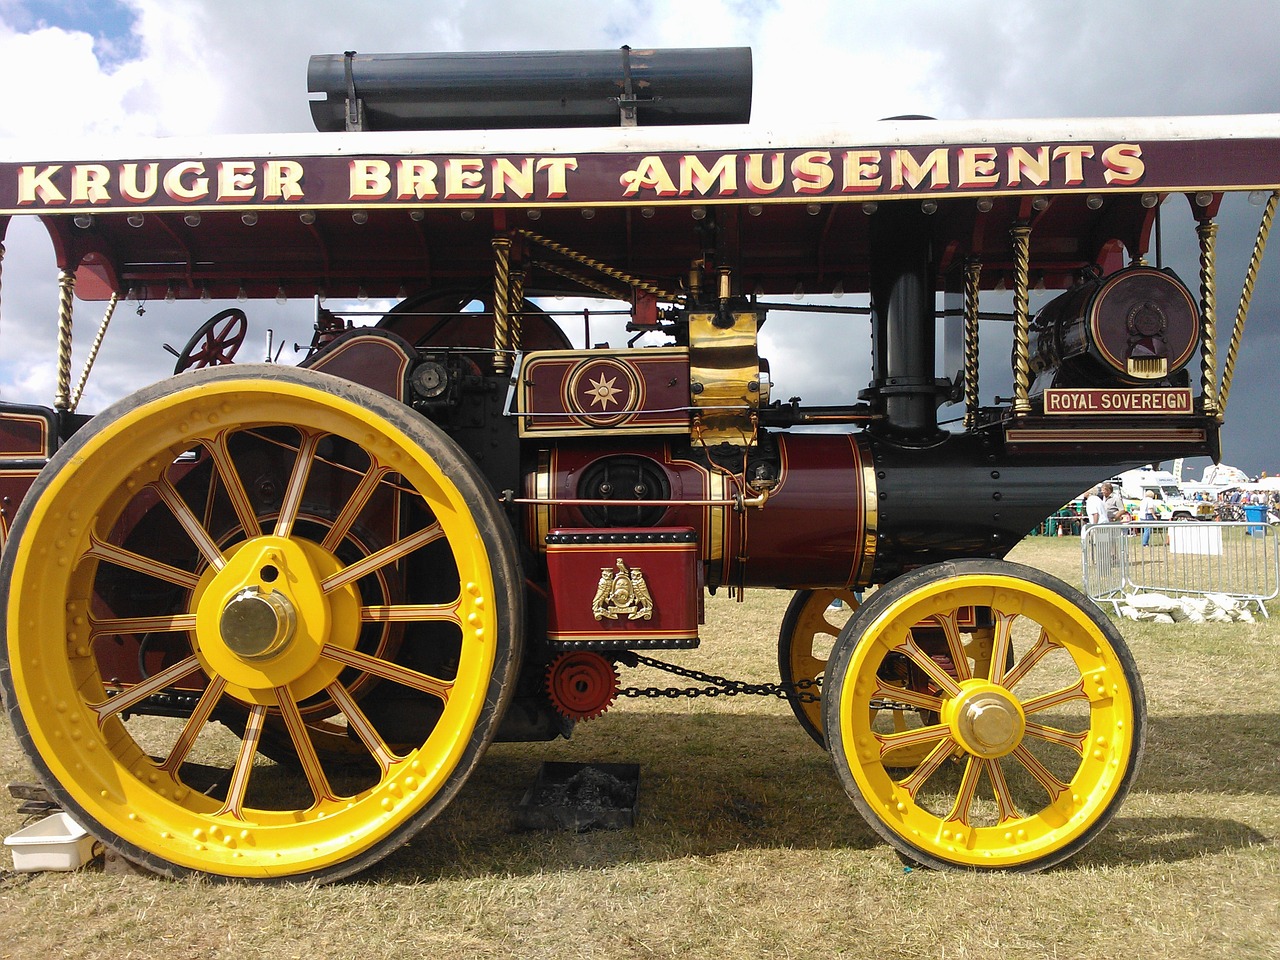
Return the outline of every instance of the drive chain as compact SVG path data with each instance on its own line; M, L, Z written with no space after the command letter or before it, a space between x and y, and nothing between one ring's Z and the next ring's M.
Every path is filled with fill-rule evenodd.
M708 685L701 687L631 687L619 689L618 696L628 698L689 698L744 695L774 697L806 703L820 703L821 677L796 681L792 684L774 683L749 683L710 674L633 653L627 660L634 658L634 666L647 666Z

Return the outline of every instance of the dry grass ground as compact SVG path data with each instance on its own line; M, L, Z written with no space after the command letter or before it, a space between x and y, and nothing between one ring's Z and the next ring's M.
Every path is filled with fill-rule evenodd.
M1110 828L1077 858L1038 875L978 875L910 870L860 820L838 785L827 757L801 730L784 702L764 699L628 700L579 730L571 743L496 746L446 814L416 840L355 880L327 887L222 885L106 875L98 868L11 878L0 885L0 957L331 957L412 956L566 958L704 957L1031 958L1280 958L1280 605L1272 620L1255 625L1122 626L1143 672L1150 708L1149 750L1138 784ZM632 830L580 834L516 832L513 810L544 759L640 763L640 815ZM775 680L775 637L788 596L761 590L740 605L722 597L710 599L702 650L668 657L684 664L753 681ZM1079 583L1077 541L1041 539L1017 547L1015 558ZM0 730L0 775L6 781L31 778L9 729ZM22 824L12 805L0 803L0 831L7 835ZM624 684L668 683L634 672Z

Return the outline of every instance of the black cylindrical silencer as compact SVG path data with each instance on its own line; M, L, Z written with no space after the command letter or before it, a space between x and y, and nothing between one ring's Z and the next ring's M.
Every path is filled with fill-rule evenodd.
M752 63L750 47L635 50L624 47L620 50L316 55L309 58L308 81L313 121L320 132L345 131L351 90L361 103L364 130L435 130L620 126L621 107L634 104L636 126L745 123L749 121L752 91Z

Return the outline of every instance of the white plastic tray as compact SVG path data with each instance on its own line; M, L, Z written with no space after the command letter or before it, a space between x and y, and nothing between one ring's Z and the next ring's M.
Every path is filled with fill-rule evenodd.
M6 837L4 843L12 852L13 868L16 872L59 871L76 870L93 856L94 838L65 812L57 812Z

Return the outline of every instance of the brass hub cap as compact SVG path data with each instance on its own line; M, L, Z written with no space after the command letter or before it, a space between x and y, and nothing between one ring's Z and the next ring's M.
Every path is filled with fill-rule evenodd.
M232 652L246 660L257 661L269 660L280 652L293 639L297 624L297 616L292 604L285 595L275 590L265 594L258 586L248 586L233 596L224 608L219 626L219 631L223 641Z
M1025 732L1026 722L1021 706L1016 699L1004 689L993 685L985 685L961 695L954 708L950 721L955 737L968 752L983 758L992 759L1006 755L1013 751L1021 741Z

